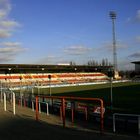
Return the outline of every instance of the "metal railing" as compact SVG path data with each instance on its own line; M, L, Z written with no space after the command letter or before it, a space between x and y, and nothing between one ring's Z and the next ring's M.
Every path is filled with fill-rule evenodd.
M39 99L41 98L54 100L52 99L59 99L61 102L61 108L60 108L62 112L61 116L62 115L63 128L64 127L66 126L66 120L65 122L66 118L66 116L65 109L66 111L66 106L65 104L66 100L70 100L75 101L73 100L80 101L90 101L99 102L100 104L100 109L101 107L100 114L100 132L103 133L104 127L104 111L103 111L104 109L103 104L103 100L99 98L89 98L73 97L57 96L36 96L36 119L38 122L39 118ZM72 118L74 118L73 108L71 106L71 110Z
M114 113L113 116L113 132L116 132L116 123L115 119L116 121L116 116L123 116L134 117L138 117L138 134L140 134L140 115L134 114L126 114L118 113Z

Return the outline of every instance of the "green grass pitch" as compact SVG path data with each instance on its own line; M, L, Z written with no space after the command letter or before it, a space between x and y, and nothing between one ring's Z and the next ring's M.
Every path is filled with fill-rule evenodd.
M113 97L113 108L114 112L130 113L139 114L140 114L140 83L128 82L124 83L113 83L112 93ZM107 84L89 85L83 86L79 86L61 87L51 88L51 95L64 96L68 96L83 97L100 98L104 100L104 104L106 108L109 108L110 106L110 85L109 83ZM49 88L43 89L45 88L43 88L39 90L39 93L42 95L49 95ZM35 93L37 94L37 89L35 89Z

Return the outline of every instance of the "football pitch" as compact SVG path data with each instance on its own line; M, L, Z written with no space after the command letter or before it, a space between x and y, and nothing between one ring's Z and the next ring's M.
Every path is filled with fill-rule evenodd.
M113 83L112 86L112 90L113 112L126 113L140 114L140 83L132 82L126 82L124 83ZM81 85L65 87L56 87L51 88L51 95L61 96L65 96L82 97L99 98L103 99L105 108L108 109L110 109L111 94L111 87L110 83L106 84L90 85L85 85L81 86ZM49 95L49 88L43 88L38 92L42 95ZM35 89L35 93L37 94L37 89Z

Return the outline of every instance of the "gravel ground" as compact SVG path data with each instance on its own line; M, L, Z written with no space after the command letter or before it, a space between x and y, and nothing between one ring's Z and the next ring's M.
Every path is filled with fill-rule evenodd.
M3 140L42 140L46 139L47 140L51 139L52 140L74 140L72 139L81 140L113 140L138 140L140 137L138 136L130 136L122 135L107 133L101 135L100 133L93 131L88 131L84 129L69 125L69 122L66 124L70 126L65 128L62 127L62 123L59 117L53 116L51 115L46 117L46 114L41 114L40 117L41 120L37 122L35 119L35 112L34 112L27 108L16 106L16 115L13 115L11 106L7 105L7 111L3 111L3 104L0 103L0 139Z

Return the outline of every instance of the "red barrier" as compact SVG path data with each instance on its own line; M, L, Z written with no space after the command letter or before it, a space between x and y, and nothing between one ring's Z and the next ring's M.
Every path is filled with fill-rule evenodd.
M61 99L62 103L62 117L63 123L63 127L65 127L65 99L63 98Z
M24 97L24 107L26 107L26 99Z
M54 99L59 99L61 100L60 113L60 115L61 113L60 118L62 114L63 127L65 127L65 110L66 106L65 105L65 101L66 99L71 100L76 100L80 101L78 100L92 101L96 101L100 102L101 111L100 116L100 129L101 133L103 133L104 127L104 119L103 104L103 100L99 98L88 98L74 97L58 96L36 96L36 119L38 122L39 118L38 103L38 99L41 98L47 98L45 99L49 98L53 100ZM72 118L72 122L74 122L74 108L71 109L72 116L71 116ZM85 110L86 118L87 120L87 110Z
M88 117L87 114L87 107L88 109L87 105L84 105L80 103L78 103L78 110L86 112L85 113L85 119L86 121Z
M38 96L36 96L36 118L37 122L39 120L39 116L38 103Z
M60 118L62 121L62 106L60 106Z
M72 104L71 109L71 115L72 123L74 123L74 106Z

